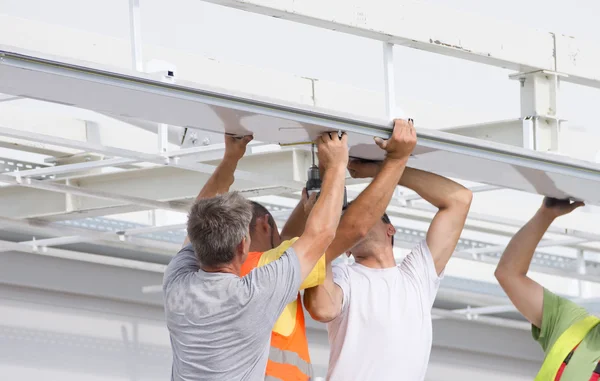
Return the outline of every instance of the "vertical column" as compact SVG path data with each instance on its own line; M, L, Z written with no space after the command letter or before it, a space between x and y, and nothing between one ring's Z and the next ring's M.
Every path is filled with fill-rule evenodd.
M385 42L383 42L383 61L384 77L385 99L386 115L389 121L393 120L396 107L395 78L394 73L394 57L393 50L394 44Z
M586 274L585 256L583 248L577 251L577 272L582 275ZM585 298L589 296L589 285L585 283L581 280L577 280L578 292L578 298Z
M132 65L133 69L140 72L144 71L142 48L141 21L140 0L129 0L130 22L130 41L132 56Z
M168 125L163 123L159 123L157 133L158 131L158 143L159 155L163 155L167 154L169 141L168 140Z
M560 82L559 74L554 72L546 71L537 71L526 73L519 73L510 77L520 81L521 110L521 115L523 119L523 147L540 151L559 151L559 139L560 125L562 121L558 116L558 101Z

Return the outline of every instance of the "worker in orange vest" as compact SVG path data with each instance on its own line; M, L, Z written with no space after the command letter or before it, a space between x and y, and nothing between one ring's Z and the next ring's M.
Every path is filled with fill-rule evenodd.
M306 334L304 314L299 293L296 301L287 305L275 324L271 336L271 346L266 371L267 380L305 381L313 378L313 370L311 365ZM307 218L316 199L316 193L307 198L306 188L302 193L302 198L279 234L274 218L265 207L256 202L252 202L254 207L252 220L250 224L251 245L249 254L242 267L240 275L244 276L257 267L263 266L279 258L297 239L302 233ZM300 290L321 284L326 277L325 257L323 256L302 284Z
M552 293L527 276L528 271L537 246L551 224L557 217L570 213L584 203L546 198L536 214L512 239L506 248L496 270L495 275L504 290L515 306L532 323L532 333L535 340L539 342L545 353L545 359L535 381L597 381L600 377L600 319L591 315L583 308L571 301Z

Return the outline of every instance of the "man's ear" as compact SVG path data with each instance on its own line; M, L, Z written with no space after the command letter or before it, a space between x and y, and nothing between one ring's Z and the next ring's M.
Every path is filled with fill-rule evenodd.
M396 229L393 225L389 224L388 223L387 233L390 238L396 234Z
M239 255L243 255L244 253L245 247L247 243L248 238L245 236L236 247L236 254Z
M267 232L271 229L271 225L269 222L269 214L268 216L267 214L258 218L257 219L257 225L262 231Z

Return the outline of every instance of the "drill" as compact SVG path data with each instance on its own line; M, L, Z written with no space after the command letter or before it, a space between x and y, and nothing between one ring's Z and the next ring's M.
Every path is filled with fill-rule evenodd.
M311 150L312 158L312 164L308 170L308 179L306 185L307 193L309 197L312 193L317 193L317 199L320 193L321 187L321 182L319 170L315 163L315 144L312 144ZM343 209L347 208L347 191L345 186L344 189Z

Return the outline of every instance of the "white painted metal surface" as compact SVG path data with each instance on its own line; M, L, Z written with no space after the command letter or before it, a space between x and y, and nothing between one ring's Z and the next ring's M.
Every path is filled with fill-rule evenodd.
M391 2L380 0L358 0L351 3L341 0L329 0L325 5L320 0L204 0L209 2L260 14L356 35L436 53L512 69L518 71L549 70L567 74L566 80L600 88L600 50L596 44L569 37L503 22L454 10L448 7L442 7L414 0L403 0Z
M4 51L0 72L0 92L69 104L94 110L188 127L195 127L236 134L253 133L258 140L284 144L293 144L313 140L321 131L344 130L350 134L351 156L369 159L380 159L383 152L372 143L372 136L389 137L389 128L384 121L372 121L333 114L326 114L322 111L258 101L218 92L199 89L190 84L175 85L158 82L140 75L118 73L72 65ZM418 147L411 165L448 176L561 198L569 197L600 205L600 194L594 190L600 183L600 166L584 162L502 145L420 129Z
M394 74L393 44L511 69L520 74L536 69L569 74L562 80L598 87L598 48L580 40L492 21L420 2L340 1L208 0L212 2L379 40L384 47L384 73L378 60L372 68L385 86L364 89L302 73L285 74L224 60L160 42L150 33L142 36L141 17L150 15L151 2L130 0L130 30L121 38L8 14L0 15L0 44L14 45L42 53L30 53L8 47L0 49L30 57L0 56L0 94L0 133L0 146L18 150L6 153L5 180L13 184L0 187L1 214L0 221L0 289L20 287L47 289L75 296L120 300L137 305L160 306L160 293L145 292L160 283L160 273L183 239L184 212L223 155L222 132L254 132L257 138L240 164L233 188L266 204L281 227L298 200L308 163L304 142L324 130L348 130L354 156L381 159L381 153L372 143L372 136L388 136L390 119L395 116L416 117L420 144L409 165L449 176L478 182L465 184L476 191L473 208L437 299L435 337L441 347L453 346L452 363L458 362L455 352L468 353L470 365L484 355L510 363L511 372L517 362L528 361L532 377L540 357L529 339L516 349L517 340L510 340L510 349L489 354L507 334L520 338L527 325L512 312L491 273L507 240L529 215L526 202L512 206L512 200L538 202L536 196L502 189L510 188L558 196L573 196L593 203L598 201L599 167L591 163L598 151L592 138L553 155L531 151L557 149L555 143L564 143L564 128L558 136L538 134L536 123L561 116L556 98L558 85L537 77L522 92L522 112L488 124L469 104L467 118L443 105L415 100L410 91L395 85ZM600 289L600 237L596 212L593 208L557 222L534 255L533 274L555 291L578 297L592 295ZM419 196L399 187L388 211L397 229L395 254L398 259L422 237L436 208L424 205ZM128 364L137 362L135 330L117 331ZM435 342L429 377L433 380L449 376L447 363L437 363ZM44 168L24 169L13 158L33 151ZM491 379L490 371L473 369L454 374L461 379ZM458 340L485 328L489 343ZM398 48L396 67L414 57L409 49ZM365 180L348 179L349 195L357 195ZM314 361L326 361L324 336L309 339L322 345ZM181 47L178 29L189 30L179 16L171 27ZM178 77L165 81L163 68L176 66ZM451 135L418 127L441 128L456 125ZM147 373L128 369L124 378L147 377ZM398 104L411 110L410 115L393 115ZM144 32L157 26L144 18ZM484 316L507 312L511 319ZM161 27L169 28L169 19L160 15ZM309 320L309 330L321 328ZM594 311L600 306L584 300Z

